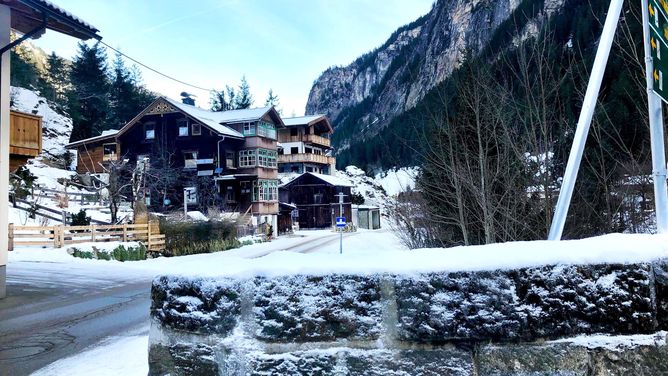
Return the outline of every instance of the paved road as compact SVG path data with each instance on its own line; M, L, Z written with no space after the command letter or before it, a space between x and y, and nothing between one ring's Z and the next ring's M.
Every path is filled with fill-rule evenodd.
M0 299L0 376L14 376L27 375L59 359L73 355L92 347L105 338L147 326L149 319L151 275L132 275L133 280L128 280L128 274L112 270L102 275L97 275L82 264L31 262L15 262L7 265L7 299ZM327 234L323 236L306 237L286 248L277 244L275 249L268 249L240 257L260 257L273 252L285 250L295 252L308 253L336 245L339 240L339 234ZM355 235L344 233L344 238ZM111 354L110 361L116 361Z
M121 282L116 275L91 277L85 270L74 269L65 264L23 263L9 263L7 270L7 298L0 300L0 375L14 376L27 375L61 358L77 354L109 336L116 335L147 323L150 304L150 279ZM115 361L112 354L109 360Z

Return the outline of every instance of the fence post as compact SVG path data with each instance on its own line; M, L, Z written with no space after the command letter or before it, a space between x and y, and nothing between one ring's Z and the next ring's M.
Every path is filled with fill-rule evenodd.
M53 227L52 225L53 238L54 244L54 248L59 248L59 226L54 225Z
M13 251L14 247L14 225L13 223L9 223L8 234L8 251Z
M125 222L123 225L123 242L127 242L127 225Z
M64 232L65 230L65 226L61 224L59 233L60 237L60 243L61 247L64 247L66 245L65 240Z
M91 231L91 241L94 242L96 241L96 226L94 225L90 225Z
M147 225L147 249L150 250L151 248L151 221L148 221L146 225Z
M62 224L65 225L67 224L67 214L66 210L62 210L61 212L62 218Z

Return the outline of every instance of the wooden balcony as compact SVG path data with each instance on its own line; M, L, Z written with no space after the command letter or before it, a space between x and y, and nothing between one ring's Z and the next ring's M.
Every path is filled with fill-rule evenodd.
M315 163L331 165L334 164L336 159L334 157L322 155L314 154L298 153L300 154L296 154L278 155L278 163Z
M302 142L322 146L326 147L330 147L331 143L330 144L330 139L320 136L312 134L292 136L288 134L279 134L279 142L283 143L286 142Z

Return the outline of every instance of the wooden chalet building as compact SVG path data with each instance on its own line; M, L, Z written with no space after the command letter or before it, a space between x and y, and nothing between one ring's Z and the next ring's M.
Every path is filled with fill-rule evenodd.
M279 187L280 202L296 206L298 211L298 221L300 229L328 228L333 226L336 217L342 214L348 222L352 222L351 190L352 186L347 182L334 176L307 172L284 184ZM340 212L339 198L335 196L340 193L344 193L343 213Z
M330 140L333 129L325 115L306 116L289 118L284 118L285 128L279 130L278 139L280 143L278 160L280 173L300 173L309 172L332 175L335 170L336 159L332 155L332 149Z
M218 192L224 210L250 215L254 224L268 223L277 229L278 197L277 160L277 130L284 127L281 117L273 107L213 112L161 96L119 130L107 131L99 136L71 143L67 147L77 151L77 173L104 173L104 164L121 159L127 159L131 165L148 160L148 167L167 163L182 176L180 184L168 198L171 204L180 204L183 200L183 188L188 187L188 181L198 177L208 179ZM166 204L160 195L165 192L146 192L156 198L147 202L150 207L158 208ZM197 206L196 196L187 205Z

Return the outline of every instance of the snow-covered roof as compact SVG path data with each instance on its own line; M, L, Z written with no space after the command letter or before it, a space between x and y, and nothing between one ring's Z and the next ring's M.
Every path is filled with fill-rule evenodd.
M101 136L108 136L117 134L120 131L115 129L111 129L109 130L105 130L101 132Z
M279 187L284 187L289 185L298 178L304 175L309 174L331 185L336 186L349 187L353 187L353 184L346 180L335 176L316 173L310 172L306 172L302 174L291 179L290 180L279 185Z
M221 114L232 111L219 112L215 112L203 109L192 105L188 105L170 98L161 97L175 107L192 117L196 119L215 131L222 135L242 138L245 136L233 129L221 124ZM261 114L258 118L262 116Z
M33 29L38 25L45 14L48 14L46 27L61 33L85 40L90 38L103 39L96 33L100 31L93 26L60 7L46 0L19 0L15 1L3 1L4 5L8 5L12 8L13 27L22 33L26 33Z
M312 122L324 117L326 115L318 114L316 115L302 116L298 117L284 118L283 119L284 122L287 127L299 125L306 125L312 123Z

